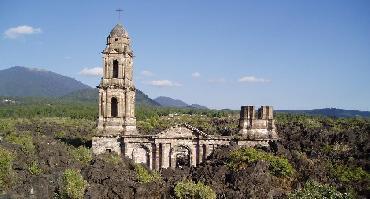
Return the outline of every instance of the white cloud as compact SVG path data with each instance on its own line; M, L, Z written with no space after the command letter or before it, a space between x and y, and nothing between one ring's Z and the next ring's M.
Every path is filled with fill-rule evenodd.
M153 74L152 72L147 70L143 70L142 72L141 70L141 75L148 77L154 76L154 72Z
M194 72L193 74L192 72L192 77L196 78L200 77L200 73L198 72Z
M254 76L245 76L240 78L239 77L238 82L256 83L266 83L270 82L270 80L262 78L258 78Z
M103 69L100 67L95 67L93 68L83 68L79 73L80 75L89 76L102 76L103 74Z
M225 78L219 78L215 79L212 79L208 80L208 82L213 83L225 83L226 82Z
M20 26L14 27L7 29L4 33L6 38L14 39L19 37L23 35L27 35L40 33L43 31L39 28L35 28L30 26L24 25Z
M182 85L176 82L173 82L169 80L152 80L154 81L150 81L149 84L153 86L162 87L173 87L182 86Z

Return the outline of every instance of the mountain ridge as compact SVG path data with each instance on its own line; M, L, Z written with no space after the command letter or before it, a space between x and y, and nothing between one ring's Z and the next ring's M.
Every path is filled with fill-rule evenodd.
M53 97L57 97L65 95L73 91L84 89L91 88L90 86L86 85L79 81L67 76L64 76L54 72L41 69L24 67L22 66L15 66L0 71L0 95L5 96L14 96L23 97L32 96Z
M0 70L0 96L7 97L40 97L57 99L63 101L98 102L98 90L70 77L46 70L37 68L30 68L22 66L15 66L6 69ZM136 99L138 104L153 106L158 106L160 105L150 98L144 93L138 89L136 91Z
M322 116L335 117L339 118L358 117L370 117L370 111L350 110L335 108L320 108L322 109L303 110L276 110L276 111L281 113L298 114L314 115L317 116L317 115Z
M154 99L154 101L155 101L159 104L164 107L168 107L183 108L203 109L209 109L205 106L204 106L197 104L190 104L190 105L183 101L179 99L174 99L170 97L162 96L160 96Z

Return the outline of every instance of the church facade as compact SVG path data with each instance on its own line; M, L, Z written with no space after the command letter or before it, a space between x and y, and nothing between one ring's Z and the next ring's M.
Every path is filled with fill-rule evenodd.
M206 159L217 146L234 144L242 146L254 146L258 145L267 146L269 142L278 139L273 117L273 110L271 106L263 106L256 111L254 106L242 106L240 114L239 127L239 135L237 138L232 136L213 136L201 131L194 127L187 124L180 124L163 131L158 134L148 135L141 135L136 128L135 107L135 88L133 80L133 52L131 48L131 43L127 32L121 24L117 24L108 35L106 47L103 52L103 76L98 87L99 91L99 115L97 123L97 133L92 140L92 149L94 154L99 154L107 152L114 152L130 158L137 163L142 163L146 165L151 169L171 168L186 166L196 166L206 160Z

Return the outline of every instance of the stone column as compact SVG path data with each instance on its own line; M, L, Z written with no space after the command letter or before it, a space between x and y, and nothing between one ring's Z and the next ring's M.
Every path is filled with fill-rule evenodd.
M108 59L108 75L107 73L108 77L108 78L112 78L113 71L112 70L113 67L112 66L113 59L109 58L111 59Z
M102 91L103 90L99 89L99 117L103 116L102 115Z
M132 96L132 100L130 104L131 108L130 106L130 116L131 118L135 117L135 95L136 95L135 91L131 91L131 96L132 94L131 98Z
M164 143L162 145L162 155L163 153L162 159L163 163L162 164L162 168L167 168L169 167L170 159L170 144Z
M111 96L107 94L107 99L108 97L107 101L108 100L106 104L107 106L107 117L110 117L111 115Z
M160 144L158 143L156 144L155 145L155 167L154 169L158 170L160 169L160 165L163 164L159 161L161 161L161 156L162 156L160 148Z
M150 169L153 169L153 149L150 147L148 147L149 152L148 150L147 154L148 152L148 159L149 163L147 163Z
M123 59L122 66L122 78L124 79L125 78L125 74L126 70L125 71L126 68L124 67L128 64L125 63L127 62L126 59Z
M159 144L157 143L153 143L151 144L152 150L152 169L154 170L158 170L159 166Z
M102 110L102 116L105 117L106 117L106 92L107 91L103 90L102 95L101 107L100 107Z
M103 68L103 77L104 79L107 78L107 74L106 76L107 72L107 58L104 57L103 60L104 67Z
M127 89L125 92L125 112L126 120L129 118L127 118L129 115L129 110L130 112L129 108L130 110L129 104L130 106L129 98L130 100L129 96L129 92L130 93Z
M119 117L123 117L122 108L122 100L123 102L122 97L120 93L117 97L117 109L118 113L117 116Z
M193 144L191 150L192 151L191 154L191 166L192 166L196 167L197 163L197 145L195 144Z
M203 155L204 151L203 148L203 144L199 144L198 147L198 164L202 163L203 161Z

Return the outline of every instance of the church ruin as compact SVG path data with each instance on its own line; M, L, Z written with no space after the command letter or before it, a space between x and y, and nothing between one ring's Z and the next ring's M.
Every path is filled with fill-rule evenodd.
M254 146L258 145L267 146L269 142L278 139L273 117L273 108L270 106L263 106L256 111L254 106L241 106L239 125L239 134L237 137L208 135L194 127L186 124L180 124L163 131L158 134L148 135L141 135L136 128L135 107L135 88L133 80L133 52L131 48L130 39L127 32L121 24L117 24L111 31L107 38L107 42L106 47L103 52L103 76L98 87L99 91L99 116L98 121L97 134L92 140L92 149L94 154L99 154L107 152L115 152L133 159L137 163L142 163L146 165L151 169L158 169L171 167L173 168L185 166L196 166L204 161L212 152L217 146L234 144L242 146Z

